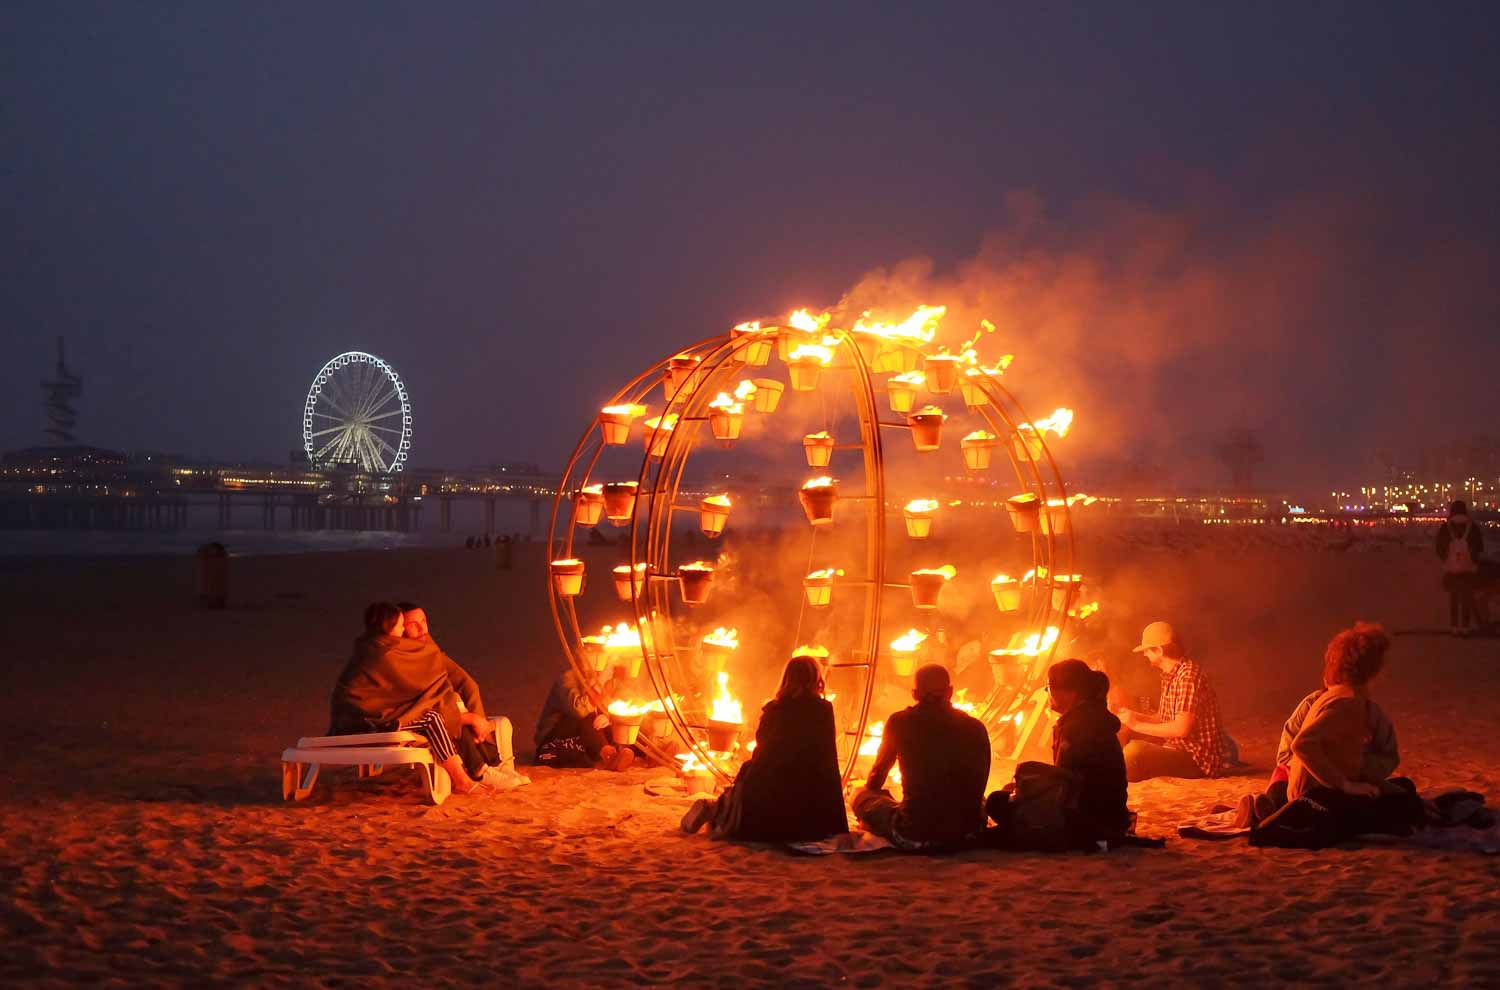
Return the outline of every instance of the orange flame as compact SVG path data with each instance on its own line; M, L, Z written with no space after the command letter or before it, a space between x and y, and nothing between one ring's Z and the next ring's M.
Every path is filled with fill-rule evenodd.
M822 476L808 480L802 487L804 489L810 489L835 486L836 482L832 477L826 476Z
M926 634L914 629L909 629L906 633L893 640L890 644L891 650L899 652L914 652L928 638Z
M702 643L736 650L739 644L737 628L733 627L718 627L711 633L702 638Z
M913 499L907 503L904 507L905 512L917 514L922 513L930 513L936 511L939 506L939 502L934 499Z
M734 698L730 693L728 687L728 672L722 671L717 674L718 693L713 700L710 718L714 721L743 724L743 707L740 701Z

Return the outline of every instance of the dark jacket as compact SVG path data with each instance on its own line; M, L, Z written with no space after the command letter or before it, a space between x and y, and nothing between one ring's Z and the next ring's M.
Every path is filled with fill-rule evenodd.
M892 766L900 763L903 798L894 826L904 839L927 843L956 843L982 831L985 825L984 790L989 775L990 749L988 734L983 724L945 701L928 700L893 714L886 722L881 744L866 785L873 790L881 789Z
M734 800L739 806L738 820L724 837L749 841L776 842L815 841L847 832L847 818L842 792L833 709L829 702L813 695L766 703L756 733L756 748L751 758L742 767L736 779Z
M429 710L437 710L452 738L458 738L461 728L459 701L481 717L485 714L475 681L430 638L420 640L397 638L382 634L365 634L354 641L352 655L340 675L331 697L330 734L393 731L400 724L413 722Z
M1120 721L1105 708L1104 701L1081 701L1059 718L1053 729L1053 763L1072 774L1076 786L1077 802L1067 817L1070 845L1088 847L1098 840L1120 838L1129 828L1126 769L1118 736Z

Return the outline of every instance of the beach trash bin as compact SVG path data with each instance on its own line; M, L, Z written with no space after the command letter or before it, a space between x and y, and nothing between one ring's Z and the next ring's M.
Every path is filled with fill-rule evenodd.
M218 542L211 542L199 546L196 552L197 564L197 576L196 587L198 604L205 608L221 609L227 606L227 568L228 556L226 548Z
M509 536L502 536L495 541L496 570L505 571L511 570L513 562L512 556L513 544Z

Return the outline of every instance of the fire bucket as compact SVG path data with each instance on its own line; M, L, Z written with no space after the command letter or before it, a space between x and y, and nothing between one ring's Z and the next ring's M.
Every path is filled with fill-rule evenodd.
M638 482L628 482L604 483L602 495L605 513L610 520L617 523L628 521L633 514L638 490Z
M1007 499L1006 506L1016 532L1027 533L1037 531L1040 505L1038 497L1031 493L1024 493Z
M942 354L924 357L924 371L928 390L934 394L949 394L958 380L959 358L953 355Z
M990 468L993 450L999 442L995 436L980 430L961 439L961 446L966 468L969 472L978 472Z
M836 440L825 431L805 435L803 440L804 450L807 462L810 467L819 468L828 466Z
M679 568L678 574L683 601L689 604L703 604L707 599L713 577L713 567L706 565L699 566L685 565Z
M582 636L580 642L580 654L585 663L597 671L603 671L608 665L608 660L606 656L603 636Z
M916 653L911 651L893 651L892 655L894 670L898 677L911 677L914 673L916 662Z
M629 564L616 565L612 570L614 585L619 600L629 602L632 598L632 586L634 586L635 597L643 597L647 580L647 574L651 569L648 565L633 569Z
M740 438L743 422L743 411L735 412L722 408L710 410L709 421L711 430L715 439L722 441L732 441Z
M913 539L927 539L930 535L935 507L914 509L909 505L902 510L908 536Z
M700 529L706 536L713 537L719 536L727 524L730 512L730 506L727 496L712 496L700 500L699 506L700 514Z
M940 411L925 411L909 414L907 420L916 450L923 452L939 450L943 422L947 417Z
M1041 532L1045 534L1063 534L1068 532L1070 527L1070 509L1065 499L1049 499L1043 511L1039 512L1039 520Z
M983 387L982 382L985 372L974 369L967 369L964 376L958 381L958 387L963 400L968 408L973 409L989 404L989 399Z
M893 412L900 413L909 413L913 407L918 384L910 381L904 381L899 378L891 378L886 385L889 403Z
M782 327L777 334L776 342L777 356L784 362L788 360L792 351L804 345L817 343L820 334L811 331L807 331L792 327Z
M634 417L628 413L614 412L601 412L600 421L604 444L611 446L619 446L627 443L632 422Z
M563 597L573 597L581 594L584 582L585 564L581 559L561 559L550 562L550 568L557 594Z
M1028 659L1009 649L997 649L989 652L988 656L992 677L996 685L1015 689L1023 682Z
M940 594L948 579L942 572L918 570L910 573L910 590L914 606L919 609L937 609Z
M742 724L709 719L708 724L708 749L717 752L728 752L732 750L742 728Z
M1052 591L1051 595L1053 608L1059 611L1065 611L1073 607L1081 598L1083 590L1083 584L1081 575L1059 575L1052 576Z
M991 586L998 610L1003 613L1007 613L1019 611L1021 600L1021 587L1017 580L1001 574L991 581Z
M585 526L594 526L599 522L605 507L605 498L601 490L581 490L574 494L573 507L573 517L576 525ZM625 514L628 519L629 512Z
M805 487L799 490L799 498L805 513L810 523L815 526L831 524L833 522L834 508L837 501L837 483L809 488Z
M716 673L724 670L728 659L736 653L734 648L723 644L710 641L703 641L700 645L702 657L706 666Z
M643 444L649 458L655 459L663 457L674 432L675 428L675 414L670 417L662 417L659 421L647 420L644 425L643 436Z
M772 379L757 378L752 381L757 389L754 399L754 407L756 412L763 413L770 413L775 411L778 406L785 388L782 382Z
M787 359L791 388L796 391L812 391L817 388L820 378L821 372L825 366L824 362L818 357L805 355Z
M611 715L609 725L612 742L618 746L629 746L635 744L644 716L640 715L627 716Z
M756 327L742 329L737 327L730 330L731 339L736 342L738 348L735 353L736 359L749 366L763 366L768 363L773 345L773 340L769 332ZM750 340L746 341L747 336Z
M1033 430L1025 429L1019 429L1014 435L1012 439L1017 460L1024 462L1039 460L1043 457L1044 446L1040 435Z
M673 728L670 718L665 712L652 709L643 718L642 731L649 740L662 740L667 738L672 734Z
M803 578L803 585L806 598L810 607L825 607L831 603L831 594L835 576L831 575L814 577L810 576Z
M672 358L664 372L664 389L669 399L680 390L685 394L692 392L697 386L699 377L697 372L702 360L701 356L681 354Z

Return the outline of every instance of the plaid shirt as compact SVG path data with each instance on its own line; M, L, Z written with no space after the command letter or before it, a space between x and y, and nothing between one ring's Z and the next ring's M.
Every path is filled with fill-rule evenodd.
M1195 716L1192 730L1185 738L1164 740L1166 747L1184 749L1206 777L1216 776L1224 767L1225 757L1218 703L1212 686L1203 670L1194 660L1182 659L1170 674L1163 674L1161 701L1158 713L1158 721L1172 721L1179 713L1190 712Z

